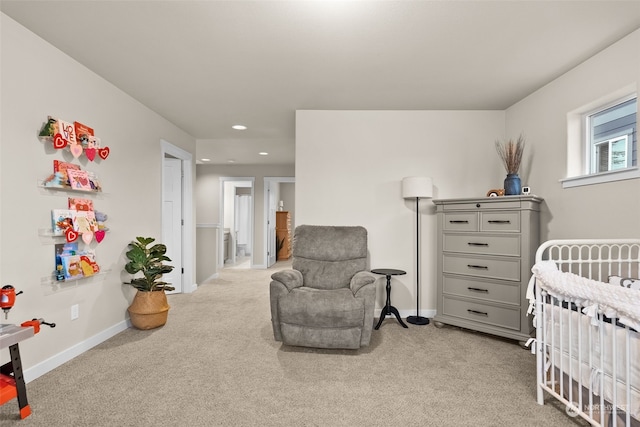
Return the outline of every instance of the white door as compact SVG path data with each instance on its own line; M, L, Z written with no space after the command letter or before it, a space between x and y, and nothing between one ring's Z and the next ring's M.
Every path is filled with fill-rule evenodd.
M276 261L276 195L272 188L273 183L267 180L268 190L268 217L267 221L268 233L268 247L267 267L272 266Z
M163 220L162 241L167 247L167 256L172 260L169 264L174 266L173 272L163 275L163 280L175 287L174 291L167 293L181 293L183 289L182 282L182 230L183 226L182 211L182 177L181 160L173 158L164 158L163 206Z

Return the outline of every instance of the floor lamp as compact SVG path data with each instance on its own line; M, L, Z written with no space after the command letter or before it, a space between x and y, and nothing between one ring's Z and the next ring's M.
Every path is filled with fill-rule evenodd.
M402 181L402 195L404 199L415 199L416 205L416 301L417 299L416 316L407 316L407 322L416 325L425 325L429 324L429 319L425 317L420 316L420 298L419 294L420 282L419 269L420 261L419 248L420 250L419 205L420 198L431 198L433 193L432 189L433 187L431 178L427 177L405 177Z

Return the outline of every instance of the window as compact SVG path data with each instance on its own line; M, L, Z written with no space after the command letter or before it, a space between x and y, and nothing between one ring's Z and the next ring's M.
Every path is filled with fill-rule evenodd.
M636 130L637 114L637 98L634 97L604 109L586 115L588 153L590 151L590 166L589 173L594 174L630 168L637 165L637 134Z
M631 179L640 179L640 170L637 157L637 138L638 100L636 84L632 84L570 112L567 113L567 176L560 180L564 189L568 188Z

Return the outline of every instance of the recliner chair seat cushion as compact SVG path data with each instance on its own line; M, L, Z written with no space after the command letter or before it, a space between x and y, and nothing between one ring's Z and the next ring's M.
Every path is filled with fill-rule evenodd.
M331 290L322 290L306 287L300 287L281 297L278 304L279 306L280 322L290 324L320 328L337 328L362 327L364 316L364 300L360 298L355 298L351 290L347 288Z

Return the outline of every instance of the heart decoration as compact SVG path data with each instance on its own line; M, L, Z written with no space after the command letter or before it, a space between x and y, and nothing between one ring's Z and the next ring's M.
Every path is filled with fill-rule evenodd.
M91 161L94 161L96 154L97 151L96 148L87 148L85 150L84 149L86 157Z
M99 230L95 232L95 237L97 242L100 243L104 239L106 232L105 234L105 230Z
M77 158L82 154L83 150L82 146L79 144L73 144L70 146L70 150L75 159L76 158Z
M93 241L94 233L92 232L84 232L82 235L82 240L87 244L91 243L92 239Z
M99 149L98 150L98 155L99 155L101 159L106 160L110 153L110 151L109 147L104 147Z
M70 243L75 241L78 237L78 233L71 228L67 228L66 232L65 230L66 241Z
M53 145L55 149L61 149L67 146L67 141L63 138L61 134L57 134L56 133L53 139Z

